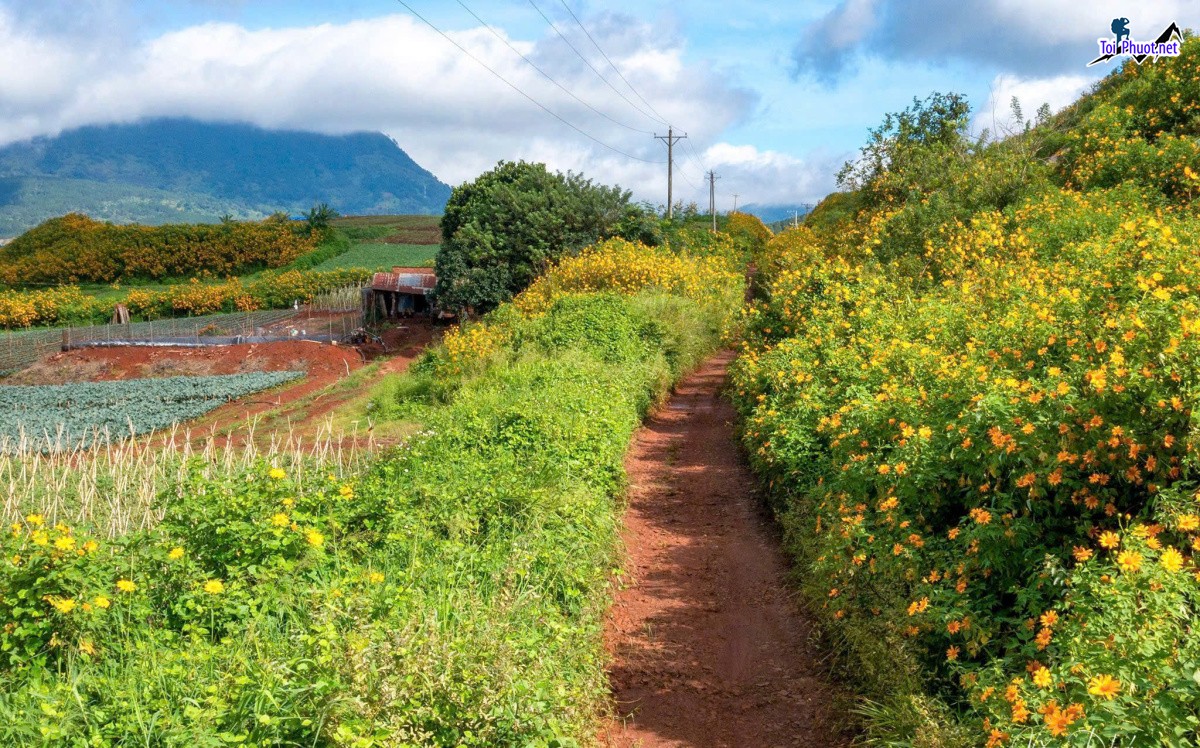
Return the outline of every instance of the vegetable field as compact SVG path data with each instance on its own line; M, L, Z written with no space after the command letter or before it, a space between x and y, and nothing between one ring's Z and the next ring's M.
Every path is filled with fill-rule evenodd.
M328 271L361 268L374 271L385 271L394 266L415 267L432 266L438 249L438 245L425 245L378 243L354 244L351 249L343 254L329 259L316 266L316 271Z
M99 434L141 434L201 416L230 400L279 385L301 376L300 372L256 372L252 373L203 377L182 377L40 386L0 386L0 437L16 443L26 440L40 441L49 450L68 449L93 440Z

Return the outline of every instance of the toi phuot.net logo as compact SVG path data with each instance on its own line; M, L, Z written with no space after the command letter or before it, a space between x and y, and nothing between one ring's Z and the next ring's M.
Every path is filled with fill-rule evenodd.
M1155 62L1160 56L1173 57L1179 56L1183 34L1174 21L1153 42L1142 42L1132 39L1127 17L1112 20L1111 29L1116 39L1102 38L1098 39L1100 56L1088 63L1088 67L1121 56L1128 56L1140 64L1149 57Z

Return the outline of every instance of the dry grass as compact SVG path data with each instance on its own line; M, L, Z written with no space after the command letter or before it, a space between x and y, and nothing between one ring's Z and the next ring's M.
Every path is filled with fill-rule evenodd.
M157 524L189 471L198 469L207 476L235 471L262 460L286 469L300 463L315 464L340 477L358 467L372 448L370 443L362 444L356 435L337 433L327 426L310 439L291 431L255 436L252 423L245 439L234 440L212 433L195 438L189 431L180 428L134 440L103 432L90 449L62 443L62 438L0 440L0 498L3 502L2 519L7 523L31 513L42 514L51 525L60 522L112 538ZM297 480L303 482L304 471L294 471Z

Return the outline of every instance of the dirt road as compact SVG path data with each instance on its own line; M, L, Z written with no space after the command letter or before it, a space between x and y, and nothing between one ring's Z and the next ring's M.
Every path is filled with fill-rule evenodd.
M735 412L719 395L732 354L722 354L682 383L666 407L639 432L625 464L631 481L630 503L625 519L627 587L617 594L605 638L614 659L609 672L618 716L601 737L612 747L770 747L835 748L849 743L838 734L833 695L810 642L810 628L785 584L786 565L777 533L754 490L754 481L739 453L732 428Z

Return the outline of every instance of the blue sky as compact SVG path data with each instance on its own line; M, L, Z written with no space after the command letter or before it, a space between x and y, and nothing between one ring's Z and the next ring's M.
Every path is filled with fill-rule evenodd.
M384 130L425 166L451 184L471 178L500 159L527 158L630 187L638 197L662 203L665 167L608 151L541 111L413 17L395 0L350 0L336 3L293 0L0 0L0 143L53 133L71 127L159 116L186 116L326 132ZM813 202L834 188L834 173L884 115L936 90L964 92L976 107L975 129L1006 127L1009 98L1019 96L1029 117L1043 101L1059 109L1107 70L1084 68L1113 17L1128 16L1135 38L1151 37L1171 20L1194 27L1195 3L1184 0L1145 2L1022 0L848 0L797 3L633 0L566 3L653 108L690 135L678 162L677 199L706 201L701 174L710 167L721 176L719 205L726 210L735 191L743 204ZM665 128L628 105L557 37L528 0L463 0L487 24L587 104L633 129L615 126L544 80L454 0L405 0L419 13L540 102L604 143L645 161L662 160L665 148L648 134ZM625 97L637 100L597 53L559 0L534 1Z

